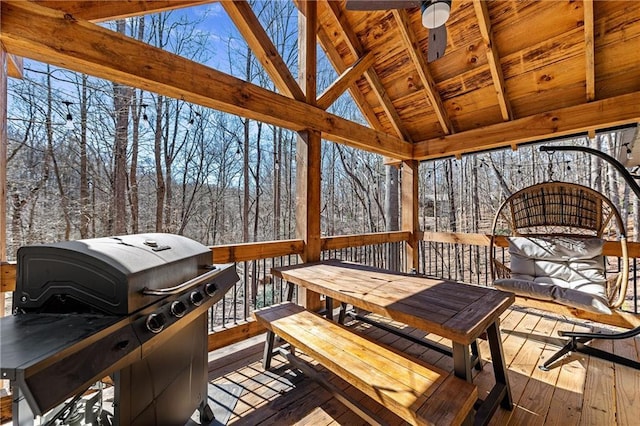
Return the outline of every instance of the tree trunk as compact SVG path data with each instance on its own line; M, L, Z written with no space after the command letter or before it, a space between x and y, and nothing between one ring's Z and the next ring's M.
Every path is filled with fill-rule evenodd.
M62 177L56 160L53 140L54 138L52 124L52 96L51 73L50 65L47 65L47 117L46 121L47 131L47 147L50 159L51 158L60 197L60 203L65 223L64 240L70 240L71 224L68 208L68 202L62 182Z
M88 105L87 88L88 76L85 74L82 75L81 100L80 111L80 175L80 234L82 239L89 238L89 223L91 219L90 210L88 171L87 146L87 115Z
M126 221L127 177L127 156L129 113L130 104L132 96L132 88L117 83L113 83L115 118L114 162L113 185L112 197L114 206L114 233L119 235L127 233ZM125 35L125 20L118 20L116 24L117 32Z
M139 141L140 137L140 122L141 114L146 114L146 107L143 107L144 101L144 93L141 89L139 99L136 95L135 89L132 94L132 103L135 107L132 110L132 119L133 123L132 132L131 161L129 169L129 203L131 215L131 229L134 234L139 233L139 191L137 178L138 170ZM137 40L144 41L145 16L138 17L138 27Z
M165 187L162 163L163 154L162 151L162 119L165 99L162 95L158 95L156 103L156 114L154 136L154 153L156 177L156 187L155 230L157 232L163 232L163 216L165 193Z

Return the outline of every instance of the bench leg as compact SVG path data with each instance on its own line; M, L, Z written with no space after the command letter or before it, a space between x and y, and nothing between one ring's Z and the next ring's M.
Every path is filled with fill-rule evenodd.
M266 338L263 355L263 366L264 370L270 369L272 356L273 356L273 351L275 338L275 334L271 331L267 331Z

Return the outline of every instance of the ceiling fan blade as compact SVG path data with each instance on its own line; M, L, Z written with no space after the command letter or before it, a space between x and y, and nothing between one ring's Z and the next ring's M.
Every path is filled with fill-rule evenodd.
M386 10L395 9L403 9L416 7L420 7L421 1L390 0L347 0L346 5L346 10L363 11Z
M427 55L427 62L431 62L436 60L444 56L445 51L447 43L447 33L446 26L442 24L442 26L429 30L428 46Z

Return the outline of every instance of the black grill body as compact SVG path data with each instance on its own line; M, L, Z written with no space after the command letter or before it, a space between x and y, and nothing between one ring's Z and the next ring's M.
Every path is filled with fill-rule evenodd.
M18 271L14 301L14 316L0 319L2 339L1 378L12 380L14 424L31 424L34 417L50 410L107 375L113 375L115 386L115 421L120 424L184 424L197 407L205 419L212 413L207 404L207 312L239 279L234 265L211 265L211 249L183 236L155 233L92 239L22 247L18 253Z

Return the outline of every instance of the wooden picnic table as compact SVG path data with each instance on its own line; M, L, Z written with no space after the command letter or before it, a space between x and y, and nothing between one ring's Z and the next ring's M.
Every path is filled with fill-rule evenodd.
M455 375L472 382L470 347L481 334L485 333L489 344L496 383L489 395L480 406L477 417L489 419L500 403L506 409L513 408L499 329L499 317L515 300L514 294L489 288L415 275L398 273L353 263L331 260L283 267L272 268L272 274L294 284L326 296L328 310L330 314L333 299L389 318L407 325L451 340Z

